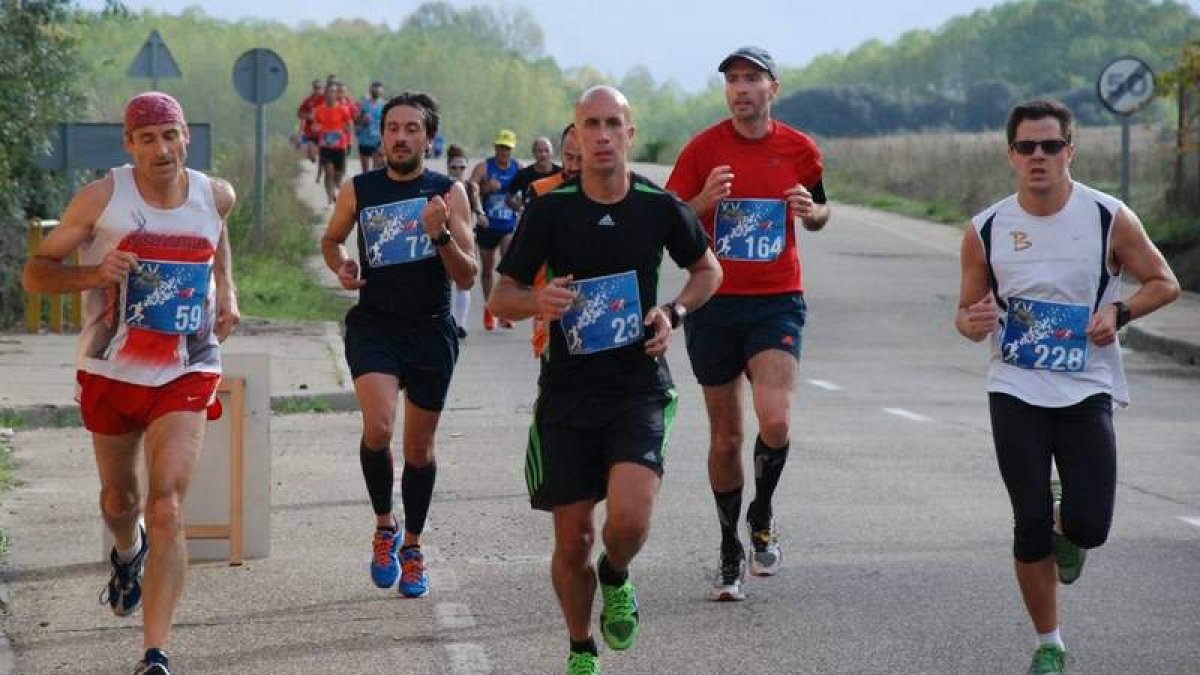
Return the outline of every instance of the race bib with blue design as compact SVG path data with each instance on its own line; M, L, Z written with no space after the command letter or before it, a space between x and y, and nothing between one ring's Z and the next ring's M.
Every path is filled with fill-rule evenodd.
M773 262L786 247L786 204L783 200L771 199L723 199L717 205L714 232L714 248L717 256L724 259L757 262Z
M492 192L485 199L485 213L490 221L503 221L496 223L498 225L515 220L515 214L507 203L505 193L501 192Z
M342 132L338 131L330 131L328 132L324 132L322 136L323 140L322 144L326 147L336 147L340 146L342 138Z
M1008 308L1001 340L1001 354L1005 363L1028 369L1061 372L1081 372L1086 364L1088 341L1086 330L1090 317L1089 306L1068 304L1013 297L1008 300Z
M198 333L205 327L206 303L211 267L208 262L178 262L141 259L137 268L128 274L124 308L124 320L130 326L169 334L190 335Z
M368 266L374 268L414 262L430 258L436 255L435 248L420 221L420 213L429 199L420 197L377 206L363 208L360 212L358 221L366 244L366 257Z
M560 322L571 355L583 355L623 347L641 339L644 335L637 274L632 271L572 282L568 287L578 295Z

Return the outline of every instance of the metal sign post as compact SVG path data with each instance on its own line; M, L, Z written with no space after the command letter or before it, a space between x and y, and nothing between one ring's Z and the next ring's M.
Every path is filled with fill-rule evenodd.
M158 90L158 78L181 78L181 71L158 31L154 28L149 35L127 71L129 77L151 79L152 89Z
M255 226L258 239L262 241L265 206L265 105L279 98L287 88L288 73L285 63L274 51L262 48L255 48L243 53L235 62L232 76L235 89L242 98L256 106L255 161L256 177Z
M1113 60L1102 70L1097 82L1097 95L1103 105L1119 117L1121 125L1121 200L1128 203L1130 196L1129 179L1130 173L1130 136L1131 116L1147 105L1154 98L1155 84L1154 75L1150 66L1140 59L1130 56L1124 56Z

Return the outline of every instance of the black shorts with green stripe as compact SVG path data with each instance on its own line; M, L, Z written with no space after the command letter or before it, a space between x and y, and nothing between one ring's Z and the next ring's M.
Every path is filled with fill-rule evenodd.
M598 502L606 498L608 470L617 463L630 462L647 467L662 477L666 446L675 417L677 398L674 389L631 394L542 391L536 404L527 447L525 473L531 505L534 509L545 510L582 501Z

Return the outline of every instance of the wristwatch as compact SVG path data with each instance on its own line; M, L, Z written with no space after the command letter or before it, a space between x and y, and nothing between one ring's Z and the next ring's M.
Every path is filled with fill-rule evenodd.
M1124 302L1118 301L1111 304L1116 308L1116 329L1120 330L1131 321L1131 313L1127 305Z
M672 329L676 329L681 325L683 318L687 315L687 310L685 306L678 302L671 302L662 305L662 309L667 314Z
M439 247L447 245L452 239L451 235L448 229L443 229L442 232L435 237L431 238L431 242L434 246Z

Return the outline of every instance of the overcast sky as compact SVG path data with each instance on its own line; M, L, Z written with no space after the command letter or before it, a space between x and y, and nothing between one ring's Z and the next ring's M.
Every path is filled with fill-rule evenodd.
M573 2L569 0L521 0L504 3L529 7L545 33L546 51L563 67L590 65L619 78L637 63L647 66L658 82L671 77L691 92L702 88L724 55L742 44L757 44L769 49L781 65L802 66L817 55L833 51L847 51L873 37L889 43L911 28L937 28L951 18L1004 3L997 0L926 0L902 4L891 0L841 0L821 3L792 0L761 0L743 5L737 2L706 0L671 2L651 0L603 0L599 2ZM334 3L308 3L292 0L124 0L131 9L149 8L164 13L177 13L187 6L202 5L207 15L229 19L252 17L277 20L292 24L302 21L326 23L338 17L361 18L395 27L422 2L415 0L344 0ZM83 8L103 8L104 0L79 0ZM502 3L450 0L455 7ZM1200 0L1186 0L1192 10L1200 14Z

